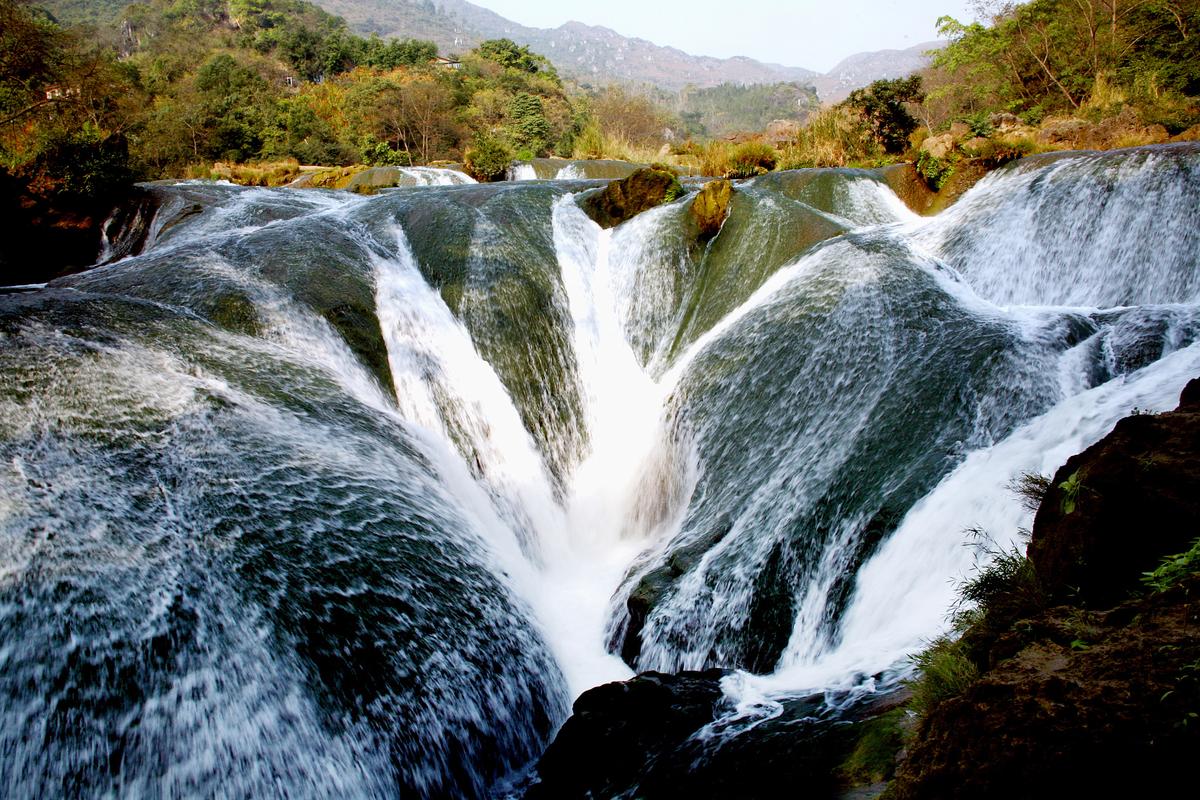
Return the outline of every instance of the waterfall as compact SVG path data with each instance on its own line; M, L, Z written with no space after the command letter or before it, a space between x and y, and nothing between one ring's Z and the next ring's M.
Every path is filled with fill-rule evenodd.
M542 160L516 168L528 182L477 186L446 171L406 170L410 184L371 196L187 182L153 188L158 206L140 248L112 249L116 261L28 293L0 294L0 744L0 794L73 794L487 797L538 755L582 690L646 669L735 668L727 687L747 707L836 686L866 693L906 672L907 656L943 631L954 582L987 561L969 531L984 530L999 547L1017 543L1031 518L1006 485L1024 472L1049 473L1128 414L1167 410L1200 367L1200 302L1196 284L1200 149L1177 146L1023 161L989 176L938 218L916 218L871 170L797 170L740 182L719 235L699 238L686 196L603 231L578 206L583 180L630 165Z

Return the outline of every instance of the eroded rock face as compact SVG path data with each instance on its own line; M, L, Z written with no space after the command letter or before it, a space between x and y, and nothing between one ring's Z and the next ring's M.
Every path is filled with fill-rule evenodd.
M729 180L722 179L707 183L693 201L691 208L692 215L699 227L701 239L710 239L718 233L728 213L729 205L733 192L733 187Z
M603 228L611 228L641 213L681 195L683 190L676 174L665 168L649 167L640 169L625 179L614 181L598 193L587 196L580 200L580 205L587 214Z
M1181 767L1192 762L1200 744L1200 729L1191 714L1200 706L1200 682L1192 669L1200 655L1200 581L1195 578L1175 590L1128 602L1104 613L1082 614L1076 606L1060 606L1023 622L1025 645L986 674L961 695L943 702L930 712L886 796L890 800L929 798L993 799L1089 797L1172 797Z
M574 704L574 712L536 766L539 782L525 789L526 800L623 797L654 798L775 798L794 795L811 798L836 798L841 788L838 770L860 733L857 724L886 712L904 700L904 693L882 694L857 704L829 703L824 693L785 700L778 716L739 724L727 721L734 707L721 689L721 680L731 673L719 670L675 674L646 673L624 682L607 684L584 693ZM851 705L835 712L832 705ZM795 791L781 792L781 787L793 787Z
M114 187L110 196L92 199L63 195L48 197L29 191L24 183L0 173L0 214L14 233L0 240L0 286L42 282L88 269L104 256L102 235L108 233L115 252L108 254L111 259L135 252L144 242L146 229L133 224L133 218L140 214L151 219L158 202L152 193L139 187ZM125 228L129 228L128 235L118 236Z
M1158 415L1137 415L1122 419L1107 437L1071 459L1054 475L1051 490L1037 514L1028 554L1045 586L1056 596L1094 608L1104 608L1122 600L1138 586L1141 573L1154 569L1164 555L1185 551L1200 533L1200 379L1188 385L1177 411Z
M949 155L956 145L957 138L953 132L949 132L927 138L921 145L921 150L928 153L932 156L938 158L944 158Z
M953 798L977 800L1081 796L1174 797L1180 767L1191 762L1200 746L1200 669L1200 575L1193 574L1164 590L1151 591L1138 580L1167 556L1186 551L1200 532L1200 383L1198 379L1185 388L1178 411L1157 415L1136 415L1121 421L1105 439L1070 460L1058 473L1037 514L1028 555L1051 604L994 633L968 632L988 668L963 693L940 702L925 716L886 796L890 800Z

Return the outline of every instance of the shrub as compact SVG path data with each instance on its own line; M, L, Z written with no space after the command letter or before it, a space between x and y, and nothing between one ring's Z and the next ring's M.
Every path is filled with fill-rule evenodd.
M1045 119L1047 115L1047 111L1039 104L1025 110L1018 115L1023 122L1027 125L1035 127L1040 125Z
M778 162L778 155L772 146L762 142L746 142L734 148L729 155L728 165L723 173L723 177L734 178L748 178L767 173L775 168Z
M503 179L509 166L514 159L514 153L507 143L496 137L485 134L478 134L464 155L464 165L468 173L479 181L493 181Z
M839 768L843 778L855 785L873 784L890 780L894 774L897 755L904 744L907 713L904 709L896 709L860 724L861 733L855 748Z
M1186 552L1166 557L1154 571L1144 573L1141 580L1147 588L1157 592L1166 591L1187 577L1200 572L1200 537L1192 542L1191 548Z
M961 694L979 677L979 671L974 662L968 657L965 644L961 641L946 637L941 637L930 644L928 648L911 659L919 674L908 683L912 693L910 708L921 718L926 717L931 710L943 701Z
M985 138L991 136L995 130L995 126L991 123L989 114L985 111L979 111L962 119L967 125L973 137L981 137Z
M133 182L126 139L120 134L106 135L91 123L86 123L81 130L54 136L35 160L30 171L34 177L29 184L48 194L61 193L91 199L108 196Z
M1022 474L1009 483L1009 489L1020 497L1025 508L1032 513L1036 513L1052 485L1052 477L1043 474L1032 472L1027 472Z
M909 137L919 124L905 106L909 103L919 103L924 99L921 76L914 75L907 78L875 81L866 88L853 91L843 105L858 112L869 125L875 138L887 154L901 154L907 146Z
M918 173L930 188L939 192L953 172L953 166L950 161L934 156L927 151L922 150L919 155L915 166Z
M814 167L838 167L874 158L879 154L878 147L863 121L846 108L834 107L813 115L794 143L788 146L780 156L779 169L794 169Z
M970 619L976 625L982 624L994 629L1006 629L1015 621L1046 607L1047 596L1033 567L1027 556L1014 546L1007 550L985 550L993 558L988 565L959 585L959 608L969 604L980 611Z

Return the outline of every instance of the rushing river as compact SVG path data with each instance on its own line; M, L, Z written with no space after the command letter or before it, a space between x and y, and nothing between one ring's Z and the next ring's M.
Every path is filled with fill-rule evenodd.
M472 186L456 173L421 172L419 184L371 195L189 183L152 187L160 202L141 252L44 288L0 296L0 796L485 797L539 755L581 690L640 671L726 667L744 672L728 689L747 705L828 687L869 692L906 671L906 656L942 630L956 580L976 565L979 529L999 548L1018 541L1031 518L1007 484L1026 471L1049 473L1131 412L1169 409L1200 364L1200 148L1177 146L1024 161L991 175L940 217L915 217L874 172L819 170L772 174L740 185L722 233L704 243L689 220L690 196L602 232L575 203L591 187L585 165L545 166L559 179Z

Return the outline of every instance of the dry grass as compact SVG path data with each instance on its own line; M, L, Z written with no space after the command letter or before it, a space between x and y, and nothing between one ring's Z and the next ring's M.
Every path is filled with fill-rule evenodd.
M285 185L296 179L302 172L299 162L294 159L252 164L233 164L225 162L217 162L211 165L192 165L187 168L185 177L212 180L225 180L235 184L247 186L274 187Z
M822 110L811 117L795 142L783 149L779 166L782 170L814 167L839 167L873 161L880 157L879 149L871 140L862 122L848 110L834 107Z
M1127 96L1120 86L1113 81L1111 76L1105 73L1099 73L1096 78L1091 92L1080 108L1085 115L1100 117L1108 116L1120 110L1127 102Z
M671 163L671 157L663 153L661 147L651 144L635 142L618 133L610 133L603 131L597 124L591 124L582 131L576 139L572 156L577 159L609 159L626 161L634 163Z

